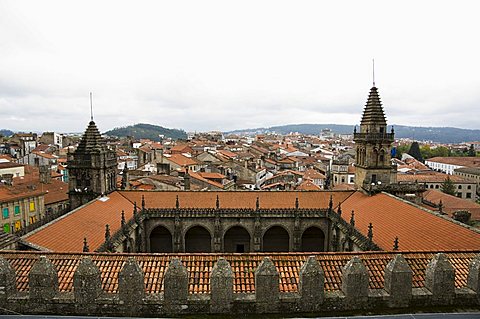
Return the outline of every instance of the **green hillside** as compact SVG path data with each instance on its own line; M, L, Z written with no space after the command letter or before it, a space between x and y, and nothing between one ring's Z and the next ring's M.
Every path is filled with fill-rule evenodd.
M137 139L149 139L155 141L160 141L163 134L164 138L181 139L186 139L187 135L185 131L176 129L171 129L160 126L149 124L139 123L141 124L137 124L125 127L116 128L109 131L105 132L106 135L120 137L124 137L131 136Z

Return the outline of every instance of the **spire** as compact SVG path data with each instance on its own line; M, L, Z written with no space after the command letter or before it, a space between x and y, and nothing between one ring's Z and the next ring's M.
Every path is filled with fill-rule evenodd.
M87 238L85 237L84 236L83 247L83 252L89 252L89 247L87 242Z
M101 151L107 148L96 125L92 119L89 124L84 134L83 135L78 147L75 153L79 152L84 153L95 151Z
M361 126L370 125L381 125L386 126L386 118L384 112L378 92L378 90L374 85L370 91L364 110L361 122Z
M92 96L92 92L90 92L90 104L91 118L92 123L93 121L93 109Z
M374 59L372 59L372 65L373 81L373 87L375 87L375 66Z

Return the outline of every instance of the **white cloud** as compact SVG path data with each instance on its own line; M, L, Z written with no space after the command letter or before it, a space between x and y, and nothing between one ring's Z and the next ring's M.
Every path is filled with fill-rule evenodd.
M88 92L94 91L95 118L101 130L134 123L145 122L192 130L228 129L295 123L334 123L353 124L359 121L371 82L371 58L376 57L376 79L390 124L432 125L480 128L474 116L478 112L480 100L479 58L480 50L476 34L480 27L473 1L405 1L393 4L382 1L341 1L333 2L307 1L178 1L170 2L148 1L137 2L105 1L2 1L0 6L0 128L19 130L83 131L89 119Z

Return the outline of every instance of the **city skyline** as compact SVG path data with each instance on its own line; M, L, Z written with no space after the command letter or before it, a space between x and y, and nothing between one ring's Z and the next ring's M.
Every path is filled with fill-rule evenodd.
M376 64L376 82L389 124L420 126L436 126L480 129L475 114L480 103L480 81L475 73L480 70L479 45L473 41L479 23L475 18L472 2L407 2L394 6L375 1L327 4L314 2L258 2L226 3L217 1L169 3L143 2L134 6L127 2L81 2L68 4L52 1L38 3L5 1L0 4L0 103L0 127L17 131L45 131L82 132L90 118L89 92L93 92L95 119L102 131L138 123L149 123L188 131L231 130L305 123L358 124L372 83L372 57Z

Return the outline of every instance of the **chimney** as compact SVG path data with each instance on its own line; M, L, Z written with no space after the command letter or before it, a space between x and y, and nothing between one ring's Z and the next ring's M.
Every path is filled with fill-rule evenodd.
M49 167L45 165L41 165L43 166L39 166L39 177L40 183L45 184L46 184L50 183L51 179L51 175Z
M186 168L186 171L184 177L184 190L190 190L190 178L188 170L188 168Z

